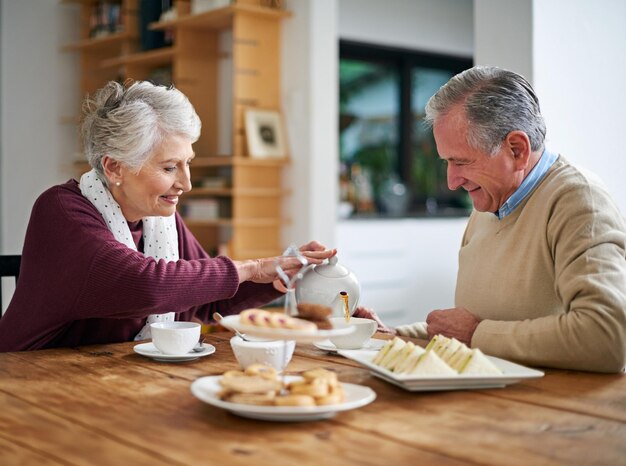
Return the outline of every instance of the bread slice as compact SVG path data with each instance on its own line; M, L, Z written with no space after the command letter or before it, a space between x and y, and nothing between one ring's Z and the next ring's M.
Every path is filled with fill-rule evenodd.
M402 339L395 337L390 341L379 351L378 355L374 358L373 363L381 366L385 367L386 363L394 357L394 355L404 347L406 343Z
M471 354L462 366L459 371L462 374L488 374L499 375L503 373L496 365L485 356L480 349L476 348L471 350Z
M443 335L439 334L433 337L429 342L425 348L426 351L429 351L439 347L441 345L445 344L445 342L449 339Z
M463 344L453 353L447 362L454 370L460 371L460 369L470 357L473 351L470 348Z
M431 351L425 351L417 361L414 366L409 369L408 373L412 375L435 375L439 376L446 375L457 375L457 372L448 366L434 351L430 350Z
M372 359L372 363L378 365L386 355L393 345L395 340L397 337L393 338L395 339L389 340L387 341L376 354L374 358Z
M436 352L444 362L448 363L451 358L460 347L465 346L465 344L454 338L450 338L446 343L440 350Z
M408 356L400 363L394 368L394 372L399 373L397 374L407 373L411 368L415 366L420 357L425 353L424 349L418 346L414 346L414 347Z
M405 359L409 357L415 347L415 345L411 342L406 342L400 351L396 352L386 363L383 367L393 372L394 372L399 365L403 363Z

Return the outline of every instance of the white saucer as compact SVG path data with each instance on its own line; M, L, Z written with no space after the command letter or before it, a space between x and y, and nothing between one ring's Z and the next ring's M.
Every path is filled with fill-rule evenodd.
M161 353L154 345L151 341L148 343L144 343L134 346L134 351L143 356L151 358L157 361L172 362L176 362L191 361L212 354L216 351L216 348L212 345L205 343L202 344L204 351L202 352L196 352L192 351L184 355L169 355Z
M359 350L368 351L377 351L381 349L387 342L387 340L375 339L372 338L365 343ZM325 340L321 341L312 343L318 349L331 353L337 353L338 349L330 340Z

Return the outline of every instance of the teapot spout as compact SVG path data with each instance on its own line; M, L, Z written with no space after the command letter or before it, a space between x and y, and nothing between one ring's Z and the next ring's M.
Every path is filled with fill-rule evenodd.
M350 310L350 299L349 295L347 291L340 291L331 304L332 311L332 315L336 317L343 316L348 321L351 315Z

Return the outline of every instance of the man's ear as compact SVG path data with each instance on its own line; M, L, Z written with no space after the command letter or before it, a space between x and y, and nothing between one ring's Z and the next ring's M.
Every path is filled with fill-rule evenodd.
M108 181L109 186L114 185L122 181L122 166L120 162L111 158L109 155L104 155L101 161L104 173Z
M512 131L505 137L505 143L513 158L518 169L525 169L529 163L532 151L530 141L527 134L522 131Z

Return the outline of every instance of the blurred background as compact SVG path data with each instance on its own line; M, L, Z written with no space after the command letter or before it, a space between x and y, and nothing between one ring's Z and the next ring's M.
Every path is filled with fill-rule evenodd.
M626 2L620 0L377 0L166 0L0 0L0 253L20 254L32 204L43 190L83 172L77 128L81 99L108 79L145 79L177 86L191 98L203 121L203 139L195 146L201 163L194 163L194 194L183 207L188 221L209 251L242 258L315 239L338 249L340 261L356 273L362 284L361 304L375 308L391 325L423 319L431 309L453 306L458 246L471 206L464 193L447 191L444 166L438 159L431 132L421 124L425 102L452 75L475 64L494 64L526 75L538 93L547 125L547 146L602 177L622 210L626 212L626 191L621 174L626 172L626 154L619 137L626 133L626 27ZM243 126L243 112L254 106L278 112L288 146L283 158L260 160L250 155ZM11 292L11 283L3 283L4 310Z

